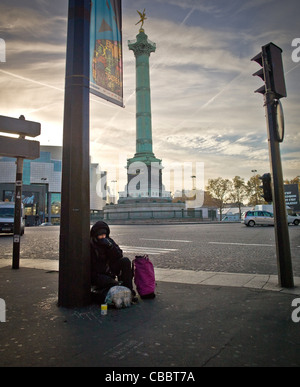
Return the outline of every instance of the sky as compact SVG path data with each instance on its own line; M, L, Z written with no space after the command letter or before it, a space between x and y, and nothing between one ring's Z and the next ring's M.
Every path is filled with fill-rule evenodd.
M300 87L300 52L292 44L293 40L300 37L300 0L145 0L123 0L124 109L91 94L90 99L90 150L92 161L100 164L102 168L121 159L133 157L135 153L135 60L133 52L128 50L128 40L134 40L139 30L137 10L146 10L145 32L157 48L150 58L153 149L156 157L161 158L165 167L174 163L204 163L204 179L242 177L248 180L255 170L261 175L270 171L266 122L263 96L253 92L264 84L260 78L252 76L260 67L250 59L261 51L261 47L271 42L282 48L284 69L288 97L281 99L285 117L285 141L280 145L284 178L291 179L300 175L300 133L299 129ZM0 62L0 115L18 118L22 114L29 120L41 123L42 133L38 139L42 145L62 145L68 0L0 0L0 38L5 41L5 62Z

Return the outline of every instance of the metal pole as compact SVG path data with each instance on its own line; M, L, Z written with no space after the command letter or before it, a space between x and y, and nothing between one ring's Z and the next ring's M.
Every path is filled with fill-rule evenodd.
M50 223L53 221L51 220L52 214L52 200L51 195L52 197L50 190L50 184L47 184L47 206L48 218L48 222Z
M90 28L90 11L91 7L90 0L69 0L68 27L66 71L64 119L62 186L60 241L59 276L59 283L58 306L70 308L84 306L90 303L90 240L89 236L90 230L90 189L89 176L90 172L89 147L89 66Z
M279 142L275 134L277 122L276 114L274 105L275 99L275 95L271 90L271 85L268 71L265 72L266 87L265 102L267 122L270 163L273 182L273 197L275 234L278 271L279 285L285 288L293 288L294 284L289 235L287 218L282 167ZM268 68L268 59L266 49L263 47L263 52L264 69Z
M14 227L13 250L13 258L12 269L19 269L20 251L20 244L21 228L22 206L22 190L23 168L23 164L24 158L17 158L16 167L16 174L15 197L14 221Z

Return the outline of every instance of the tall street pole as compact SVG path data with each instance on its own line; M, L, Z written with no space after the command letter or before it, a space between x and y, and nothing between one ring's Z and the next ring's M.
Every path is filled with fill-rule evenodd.
M21 157L17 157L16 166L16 175L15 196L15 200L14 223L14 227L13 250L13 256L12 269L19 270L20 256L20 247L21 231L22 209L22 194L23 176L23 172L24 158ZM22 114L18 119L25 121L25 118ZM20 134L19 138L25 139L25 134Z
M13 250L13 260L12 269L19 269L20 255L20 242L21 230L22 208L22 191L23 169L23 165L24 159L19 157L18 156L16 163L16 177L15 196L15 200L14 223L14 227Z
M280 150L280 144L275 137L276 125L276 121L275 100L274 93L267 91L265 98L267 123L270 164L273 180L273 192L274 222L277 258L278 273L279 285L286 288L293 288L294 284L289 235L285 197L283 175Z
M278 119L276 111L276 95L272 88L272 83L270 77L269 71L265 70L270 66L268 54L267 50L269 46L264 46L262 49L262 59L264 67L264 76L266 85L265 96L265 105L268 134L270 165L273 181L272 190L274 213L274 219L277 260L279 285L286 288L294 288L294 283L289 235L285 197L283 175L281 159L280 146L277 131Z
M59 275L59 286L58 305L67 308L84 306L90 303L90 245L89 241L90 223L90 189L89 176L90 172L89 147L89 66L90 28L90 14L91 4L90 0L69 0L68 27L67 49L64 116L63 147L62 182L61 217L60 236Z

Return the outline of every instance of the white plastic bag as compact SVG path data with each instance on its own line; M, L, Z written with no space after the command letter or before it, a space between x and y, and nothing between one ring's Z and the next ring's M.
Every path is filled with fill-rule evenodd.
M105 299L105 303L109 305L113 305L118 309L125 307L125 308L131 306L132 296L131 290L126 287L122 286L115 286L111 288L110 288Z

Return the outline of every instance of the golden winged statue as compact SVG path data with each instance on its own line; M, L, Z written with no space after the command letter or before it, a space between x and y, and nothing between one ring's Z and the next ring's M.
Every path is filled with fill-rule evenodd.
M143 28L144 22L147 18L146 16L145 9L144 9L143 13L142 13L138 11L137 11L140 16L141 19L136 23L136 25L140 23L142 23L141 25L141 29Z

